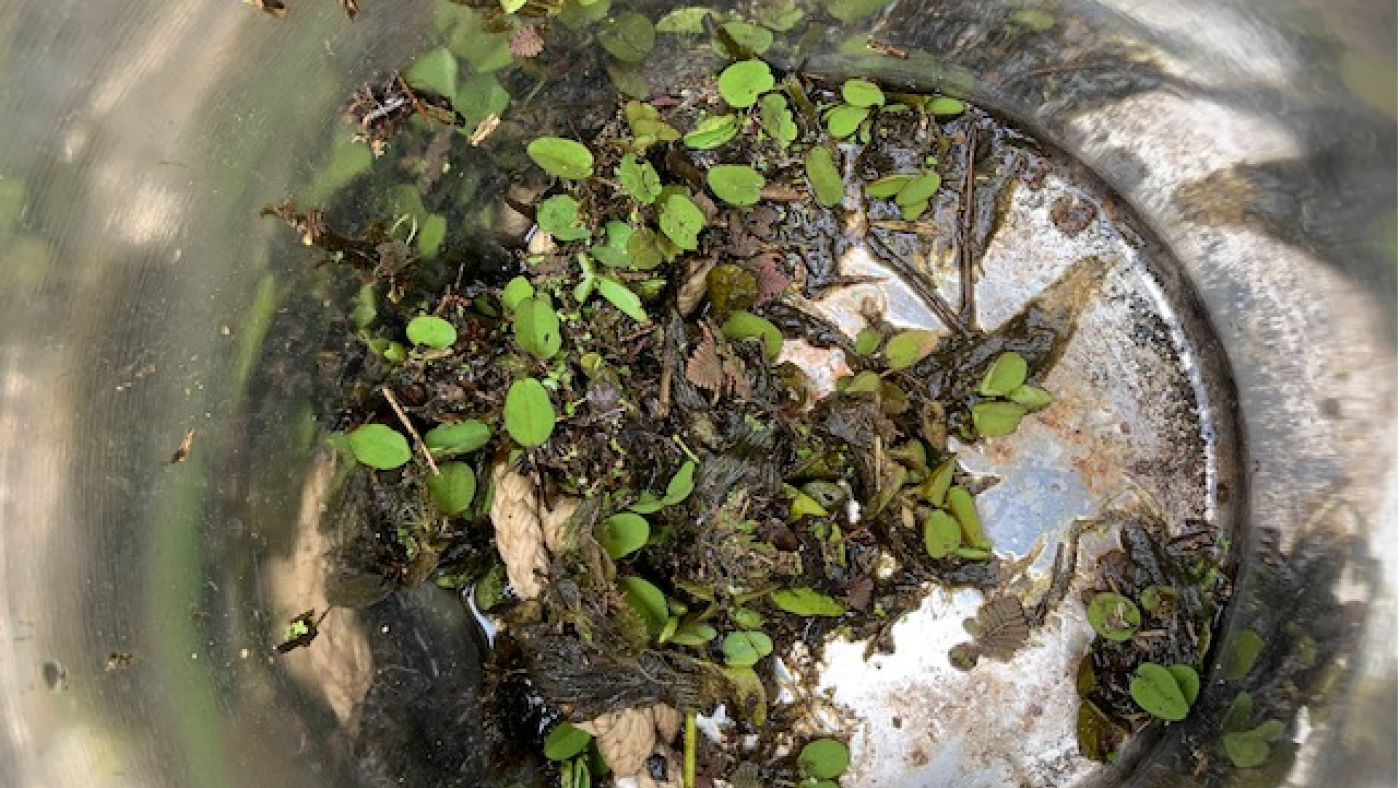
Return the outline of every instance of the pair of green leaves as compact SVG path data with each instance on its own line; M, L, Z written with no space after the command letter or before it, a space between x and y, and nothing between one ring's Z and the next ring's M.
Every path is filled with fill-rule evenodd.
M985 375L978 388L978 393L982 396L995 399L978 403L972 407L973 424L978 434L984 437L994 437L1008 435L1016 430L1021 420L1029 411L1043 409L1053 401L1051 395L1043 389L1025 383L1028 372L1027 361L1017 353L1008 352L1000 354Z
M879 199L892 199L901 211L901 217L906 221L913 221L920 217L928 208L932 198L942 184L941 176L937 171L926 170L914 173L903 173L887 175L869 183L866 187L867 197Z
M855 134L866 121L874 110L884 105L885 99L883 91L874 83L861 79L848 79L842 86L841 90L843 102L838 104L827 112L825 118L827 130L835 139L845 139Z
M410 460L412 455L407 439L399 432L383 424L367 424L349 433L348 442L352 454L361 464L380 470L392 470L403 466ZM466 463L454 461L438 464L437 473L427 476L426 483L430 496L441 511L448 516L457 515L469 508L475 497L476 481L474 471ZM481 447L489 438L489 428L483 436L474 426L451 425L430 431L423 441L431 448L451 441L459 451L470 451ZM448 431L456 433L448 436Z
M349 434L349 445L352 453L361 463L373 468L384 470L394 469L407 463L411 457L408 441L401 433L385 425L379 424L369 424L358 428ZM456 456L474 451L486 445L491 435L490 427L479 421L469 420L458 424L440 425L424 434L424 443L435 457L442 458Z
M666 484L665 494L645 493L625 511L606 516L595 531L598 542L613 560L628 556L643 548L651 538L651 524L644 515L653 514L666 507L671 507L689 498L694 488L694 472L697 464L687 459Z
M924 528L925 549L931 558L939 559L952 555L971 560L989 559L992 543L983 530L973 497L965 488L951 483L954 460L950 458L933 471L931 484L926 482L924 496L931 500L942 499L925 519Z
M1277 719L1270 719L1251 728L1254 717L1254 706L1251 695L1247 692L1241 692L1235 697L1222 722L1223 733L1220 743L1220 748L1235 767L1244 769L1261 767L1268 759L1271 752L1271 745L1282 738L1287 730L1285 724Z
M751 667L763 658L771 654L774 646L770 637L763 632L742 630L729 633L722 641L720 646L726 665L733 667Z
M694 476L696 465L694 461L687 460L669 480L664 495L658 496L653 493L643 493L638 500L629 506L629 510L638 514L652 514L665 507L678 504L686 500L694 489Z
M1177 664L1166 666L1148 662L1140 665L1129 687L1131 697L1145 711L1160 719L1171 721L1180 721L1186 718L1199 694L1200 686L1199 675L1193 666L1186 664Z

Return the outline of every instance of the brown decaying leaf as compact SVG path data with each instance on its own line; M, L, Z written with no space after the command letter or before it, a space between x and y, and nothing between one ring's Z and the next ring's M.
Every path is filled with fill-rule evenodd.
M702 337L693 350L686 366L686 379L698 388L717 394L721 393L726 386L725 372L713 332L707 324L701 324Z
M758 283L758 293L754 302L756 306L760 306L770 301L785 291L790 282L789 278L779 265L781 258L777 253L768 253L760 256L754 260L753 272Z
M1005 595L996 597L984 603L978 610L977 621L979 632L977 639L985 656L1000 660L1007 659L1028 640L1030 632L1024 609L1020 599L1014 596Z
M527 25L517 30L512 36L509 43L509 50L515 56L525 58L535 58L543 52L544 42L539 26L533 25Z

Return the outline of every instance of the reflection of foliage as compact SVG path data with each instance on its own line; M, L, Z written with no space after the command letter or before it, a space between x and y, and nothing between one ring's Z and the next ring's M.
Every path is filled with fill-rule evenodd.
M1299 747L1291 738L1300 709L1333 707L1348 689L1343 678L1367 608L1364 602L1342 602L1336 591L1344 577L1378 577L1373 567L1355 567L1360 545L1342 516L1346 506L1332 502L1323 506L1321 513L1291 536L1291 545L1284 549L1279 533L1263 532L1255 564L1247 566L1239 582L1238 597L1243 602L1233 616L1238 628L1215 651L1218 665L1211 690L1203 694L1191 717L1172 738L1181 744L1169 752L1174 765L1161 764L1163 770L1194 774L1195 786L1265 786L1278 784L1293 766ZM1145 785L1163 787L1178 784L1175 780L1162 777ZM1313 732L1312 737L1331 738L1325 730Z

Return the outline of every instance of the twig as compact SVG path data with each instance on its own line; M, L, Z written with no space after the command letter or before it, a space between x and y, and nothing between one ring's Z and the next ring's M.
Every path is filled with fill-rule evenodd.
M683 788L694 788L696 781L697 749L697 728L695 712L691 711L686 714L685 723L683 775Z
M908 262L888 249L875 235L871 234L865 238L866 246L885 264L891 267L911 290L933 311L943 324L956 333L965 334L969 332L951 306L925 277L914 269Z
M969 331L975 330L975 281L972 242L975 208L974 199L975 169L976 127L975 122L968 127L962 189L962 200L963 204L961 234L959 246L959 262L961 291L960 316L963 327Z
M423 456L426 462L435 476L440 475L440 471L429 451L418 432L413 426L391 390L387 386L381 388L381 392Z

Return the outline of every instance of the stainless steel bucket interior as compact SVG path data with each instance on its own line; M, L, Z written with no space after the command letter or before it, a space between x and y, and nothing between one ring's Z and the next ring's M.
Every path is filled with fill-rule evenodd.
M309 365L315 339L267 329L318 311L298 287L273 274L289 248L278 227L256 214L313 178L344 97L368 76L400 68L427 42L433 22L429 5L365 1L352 23L334 2L299 2L279 21L242 2L0 3L0 303L0 786L174 786L471 785L484 765L472 742L386 740L374 746L427 753L394 774L366 771L365 745L337 727L335 709L354 695L316 694L270 651L287 611L269 609L267 586L297 561L287 534L311 468L304 377L259 375L262 364ZM1221 345L1233 385L1245 474L1232 499L1246 520L1240 589L1226 632L1253 628L1270 644L1307 633L1332 645L1333 667L1290 725L1291 765L1261 785L1395 785L1396 353L1396 7L1379 2L1137 0L981 2L907 0L833 30L861 33L926 56L877 60L819 44L803 54L808 68L879 76L967 95L1014 118L1090 167L1168 247ZM455 601L407 597L382 628L420 621L419 659L433 660L435 706L421 709L426 738L471 717L474 645L458 627ZM1149 752L1102 775L1118 785L1187 785L1170 732ZM1029 9L1053 21L1038 45L1008 45L1000 34L1008 14ZM377 657L351 648L319 667L329 687ZM168 461L190 428L197 437L186 462Z

